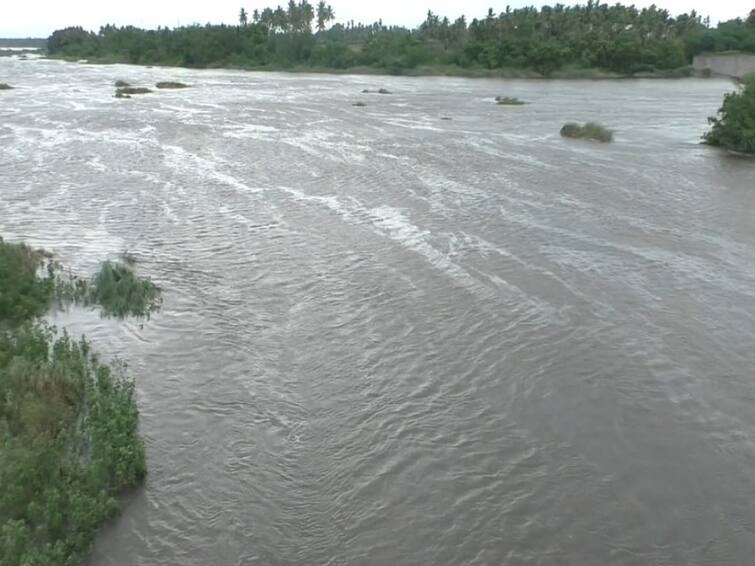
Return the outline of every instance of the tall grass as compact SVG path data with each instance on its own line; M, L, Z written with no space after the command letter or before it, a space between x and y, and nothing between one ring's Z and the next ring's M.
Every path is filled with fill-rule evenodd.
M89 287L87 297L88 302L99 305L104 315L122 318L128 316L147 317L161 307L161 290L149 280L138 277L130 266L106 261L101 267Z

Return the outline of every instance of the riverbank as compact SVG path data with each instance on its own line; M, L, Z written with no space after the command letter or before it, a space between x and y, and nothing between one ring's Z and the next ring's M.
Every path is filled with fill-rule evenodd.
M546 76L531 69L505 68L498 69L466 68L453 65L437 65L390 69L382 67L358 66L343 68L298 65L294 66L274 65L238 65L230 64L199 66L189 66L165 63L134 63L121 58L111 57L99 57L84 59L66 56L46 55L48 59L95 65L108 65L123 64L147 67L182 68L198 70L207 69L236 70L254 72L275 72L347 75L399 76L412 77L446 77L500 79L610 80L629 79L668 79L687 78L704 75L697 74L690 65L671 70L638 72L633 74L621 74L594 68L564 68L553 72Z
M123 285L114 285L111 267L107 263L91 284L65 275L49 253L20 244L8 243L0 239L0 348L0 486L0 564L6 566L37 565L75 566L89 550L101 525L120 511L119 494L142 483L146 474L145 450L139 434L134 384L120 365L103 363L85 337L77 340L45 323L41 317L56 303L76 300L86 290L108 316L114 301L126 301ZM134 274L118 279L128 284L138 280Z

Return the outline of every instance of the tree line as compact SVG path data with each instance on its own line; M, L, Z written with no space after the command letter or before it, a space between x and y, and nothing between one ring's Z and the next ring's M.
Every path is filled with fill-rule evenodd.
M546 76L560 69L600 69L626 75L642 72L677 69L690 64L693 56L703 52L738 51L755 53L755 9L747 16L713 26L694 11L673 17L666 9L603 4L600 0L588 0L586 5L509 8L497 15L491 8L485 16L468 21L462 16L452 21L428 11L426 19L414 29L386 25L380 20L371 24L334 22L336 13L324 0L314 6L306 0L289 0L288 5L249 12L241 7L237 25L198 25L150 30L129 27L104 26L96 34L78 27L58 30L48 39L47 48L50 55L140 64L162 64L195 67L230 66L247 68L301 66L333 68L372 67L395 73L427 66L444 66L468 69L528 69Z

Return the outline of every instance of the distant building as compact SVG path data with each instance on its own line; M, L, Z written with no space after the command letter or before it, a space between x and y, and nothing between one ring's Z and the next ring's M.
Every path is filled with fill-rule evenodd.
M715 76L722 76L740 78L748 74L755 73L755 55L736 53L730 54L711 54L699 55L694 57L693 66L698 73L709 73Z

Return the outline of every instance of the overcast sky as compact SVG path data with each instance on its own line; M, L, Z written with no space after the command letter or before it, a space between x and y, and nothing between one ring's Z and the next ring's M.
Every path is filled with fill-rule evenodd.
M122 25L130 24L142 27L172 26L196 23L235 23L240 6L244 6L249 12L279 3L286 4L287 0L272 2L256 0L206 0L201 2L180 0L30 0L3 0L4 5L0 10L0 37L46 37L55 29L76 25L95 30L107 23ZM535 0L387 0L331 0L338 22L352 20L370 23L382 18L384 23L414 26L422 21L428 9L454 20L463 12L469 19L483 16L491 6L496 12L504 11L507 4L513 7L543 3ZM673 15L694 9L704 16L710 16L714 22L744 16L755 6L754 0L664 0L650 1L636 0L635 5L646 6L654 3L669 10ZM570 4L569 0L560 0L565 4ZM622 3L634 3L629 0Z

